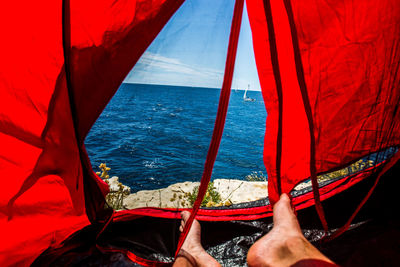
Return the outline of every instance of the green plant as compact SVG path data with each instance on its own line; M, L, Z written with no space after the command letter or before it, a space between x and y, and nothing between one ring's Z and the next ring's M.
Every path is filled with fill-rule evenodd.
M260 172L253 171L253 172L245 177L246 180L249 181L253 182L256 181L266 182L267 181L267 177L262 173L264 172L258 171Z
M209 182L207 190L206 193L202 201L201 206L202 207L207 207L220 206L221 200L221 196L219 192L215 190L215 188L213 182ZM198 194L199 188L199 186L197 186L192 190L194 191L185 193L185 197L186 197L191 206L193 206Z

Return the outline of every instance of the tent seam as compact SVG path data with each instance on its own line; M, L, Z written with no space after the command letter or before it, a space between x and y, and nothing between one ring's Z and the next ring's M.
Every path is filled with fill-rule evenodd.
M319 186L317 178L316 163L316 147L315 149L316 143L314 132L314 127L313 116L304 76L304 72L303 67L300 50L299 48L298 37L291 4L289 0L283 0L288 18L291 34L292 44L294 55L297 78L302 97L304 109L307 117L309 129L310 139L310 173L314 195L316 209L321 222L323 227L326 233L328 231L328 227L323 208L321 203L319 190Z
M278 99L278 127L276 149L276 177L278 193L280 195L282 194L281 177L281 170L282 148L282 138L283 116L283 98L282 81L280 71L277 48L275 32L272 17L272 13L270 0L264 0L264 11L266 18L268 30L269 43L270 51L270 55L276 87Z

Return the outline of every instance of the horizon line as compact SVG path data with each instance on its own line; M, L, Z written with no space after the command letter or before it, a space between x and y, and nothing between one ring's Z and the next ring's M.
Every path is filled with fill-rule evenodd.
M167 86L184 87L199 88L203 88L212 89L221 90L221 88L213 87L196 86L184 85L169 84L165 84L147 83L141 83L131 82L123 81L121 85L124 84L129 84L146 85L150 85ZM245 91L246 89L235 88L231 88L231 90L236 90ZM261 90L258 90L248 89L248 91L261 92Z

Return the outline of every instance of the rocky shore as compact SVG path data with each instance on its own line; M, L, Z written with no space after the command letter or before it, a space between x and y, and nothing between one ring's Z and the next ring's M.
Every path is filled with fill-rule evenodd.
M123 198L123 209L131 209L147 207L170 208L190 208L191 204L188 198L188 194L190 194L199 186L199 182L184 182L173 184L165 188L154 190L144 190L134 193L130 193L130 188L123 184L123 190L127 196ZM214 190L220 195L220 202L213 205L214 206L231 206L229 205L258 200L268 196L268 190L267 188L268 182L264 181L248 181L232 179L215 179L213 182ZM118 177L114 176L109 181L111 192L116 192L120 185ZM311 185L309 183L305 183L296 187L297 190Z
M126 209L132 209L142 207L180 208L189 208L191 205L187 198L187 194L193 192L196 186L199 186L199 182L185 182L181 183L177 183L161 189L155 190L146 190L131 194L124 199L123 206ZM259 199L264 198L268 195L267 186L267 182L251 182L239 180L227 179L216 179L213 183L215 191L219 193L221 199L220 203L214 203L217 205L221 206L253 201Z
M131 209L147 207L170 208L191 208L197 193L195 189L199 186L199 182L185 182L173 184L165 188L153 190L145 190L132 193L129 187L120 183L117 176L109 178L108 171L111 169L103 163L98 167L103 171L96 173L110 185L110 193L106 198L107 202L115 209ZM266 177L255 172L245 178L248 180L226 179L215 179L212 183L212 190L207 192L205 199L209 199L205 206L209 207L216 206L231 206L229 205L255 201L267 197L268 193ZM361 159L348 167L326 174L317 177L319 182L343 177L374 165L374 161ZM311 186L311 181L309 180L297 185L294 189L295 192ZM218 201L211 201L210 195L218 195Z

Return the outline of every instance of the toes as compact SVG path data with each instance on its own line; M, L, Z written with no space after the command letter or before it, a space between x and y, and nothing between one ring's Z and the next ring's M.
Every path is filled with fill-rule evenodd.
M185 224L186 222L189 218L190 216L190 212L188 211L182 211L181 213L181 217L184 222Z
M280 202L285 204L285 206L290 205L291 201L289 196L287 195L289 194L283 193L280 197L279 203Z
M186 211L182 211L180 215L181 215L182 220L181 221L179 229L181 233L182 231L183 233L183 230L187 220L188 220L190 216L190 212Z
M291 203L289 198L287 194L282 194L279 201L274 205L273 209L274 217L275 218L279 220L279 219L290 216L293 214L294 215L291 207Z

